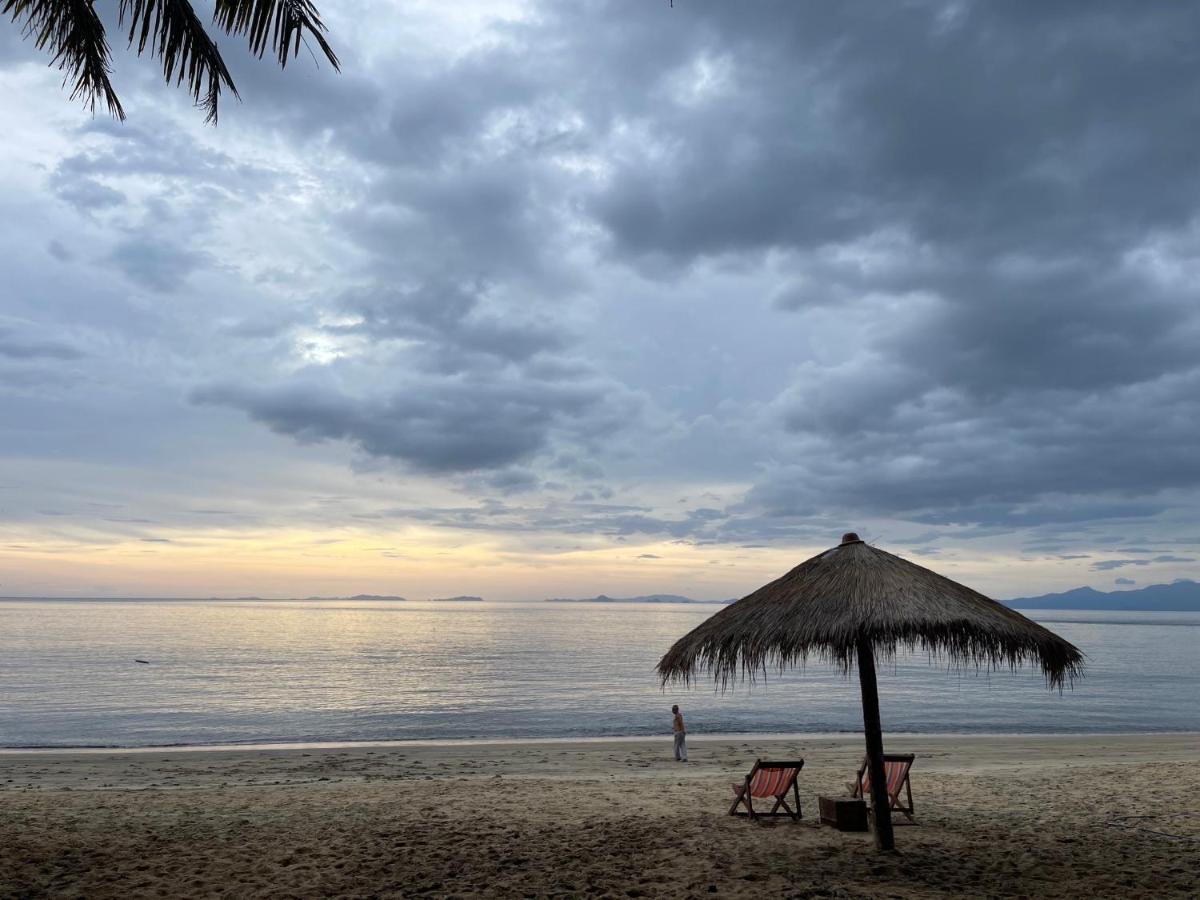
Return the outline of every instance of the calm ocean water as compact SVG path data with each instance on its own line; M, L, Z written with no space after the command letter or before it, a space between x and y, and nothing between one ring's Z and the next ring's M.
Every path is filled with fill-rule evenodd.
M669 731L669 707L678 701L694 733L856 731L861 725L857 683L822 665L722 695L709 686L660 689L653 667L672 641L720 608L688 605L277 601L0 601L0 746L133 746L222 743L643 735ZM1089 657L1087 677L1063 694L1047 691L1036 672L958 673L913 657L881 668L881 700L885 730L914 732L1116 732L1200 730L1200 613L1041 612L1034 617L1080 647Z

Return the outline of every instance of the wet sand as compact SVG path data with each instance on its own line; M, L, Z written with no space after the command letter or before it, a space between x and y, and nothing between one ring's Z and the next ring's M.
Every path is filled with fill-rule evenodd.
M963 896L1176 897L1200 896L1200 735L1066 737L891 736L886 749L919 755L912 774L917 825L897 827L897 853L877 854L868 834L843 833L817 824L817 794L844 794L862 754L860 737L815 737L791 740L691 738L691 762L673 762L669 736L657 741L363 746L182 751L0 754L0 897L142 897L508 896L959 897ZM756 757L806 759L800 782L804 821L764 827L727 816L731 790Z

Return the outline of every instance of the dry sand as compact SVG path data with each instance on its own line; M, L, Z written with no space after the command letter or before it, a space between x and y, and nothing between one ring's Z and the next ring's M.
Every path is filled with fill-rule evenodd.
M691 763L670 760L670 741L416 745L239 750L0 754L0 897L644 896L869 897L1051 896L1099 898L1200 896L1200 738L1196 735L1093 737L893 736L888 738L888 751L918 753L912 785L919 825L897 828L897 854L878 854L867 834L842 833L817 824L817 793L843 793L861 756L861 740L846 738L691 740ZM759 757L806 759L801 781L804 822L763 827L727 816L730 785Z

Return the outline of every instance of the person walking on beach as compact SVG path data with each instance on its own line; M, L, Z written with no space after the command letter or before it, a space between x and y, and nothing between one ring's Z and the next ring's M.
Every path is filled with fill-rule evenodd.
M672 728L674 739L674 753L676 761L687 762L686 733L686 729L682 715L677 704L672 706L673 720Z

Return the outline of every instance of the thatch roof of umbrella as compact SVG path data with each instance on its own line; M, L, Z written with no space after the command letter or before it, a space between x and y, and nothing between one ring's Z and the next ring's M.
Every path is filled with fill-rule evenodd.
M804 562L785 575L723 609L674 643L657 667L662 680L693 681L698 672L711 672L723 687L739 673L751 679L773 666L781 670L815 656L837 663L847 672L856 664L860 679L876 845L889 851L894 845L886 780L874 657L893 657L898 649L922 649L957 666L996 667L1030 664L1040 667L1050 687L1061 687L1082 673L1083 654L1073 645L1008 607L930 570L867 544L849 532L841 544Z
M851 539L806 561L783 576L725 608L675 642L657 666L663 680L693 681L698 673L711 673L724 685L739 674L751 679L772 668L781 670L806 661L810 656L833 662L848 671L856 659L859 637L867 637L878 655L893 656L898 649L921 650L946 659L951 665L993 668L1032 665L1040 667L1050 686L1059 687L1082 673L1082 653L1070 643L1012 609L946 577L847 535Z

